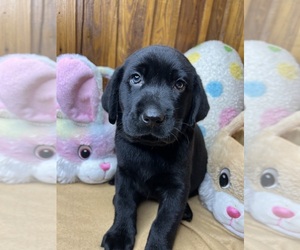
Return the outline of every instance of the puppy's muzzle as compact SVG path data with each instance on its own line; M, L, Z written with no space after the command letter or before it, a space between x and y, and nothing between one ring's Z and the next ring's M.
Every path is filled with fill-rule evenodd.
M158 109L154 107L150 107L146 109L145 110L141 115L141 119L144 123L146 125L152 127L161 125L164 122L165 118L165 114Z

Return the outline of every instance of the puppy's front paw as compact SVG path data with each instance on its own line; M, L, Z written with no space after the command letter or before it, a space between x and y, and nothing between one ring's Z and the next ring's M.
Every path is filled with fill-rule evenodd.
M104 236L101 245L105 250L132 250L134 246L134 235L130 235L126 232L119 230L120 231L114 230L109 230Z

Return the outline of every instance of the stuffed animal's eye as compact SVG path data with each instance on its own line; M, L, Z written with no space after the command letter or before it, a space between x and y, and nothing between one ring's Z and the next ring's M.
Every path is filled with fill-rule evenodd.
M140 84L142 80L142 78L140 74L136 73L135 72L132 76L131 74L130 83L133 85Z
M276 169L272 168L267 168L269 169L264 170L260 178L260 182L263 187L268 188L272 188L276 186L278 182L278 173Z
M34 153L35 151L35 154L38 158L43 159L47 159L52 158L55 154L56 152L54 147L53 146L45 145L40 145L36 147Z
M223 168L225 169L222 169L220 174L219 177L219 184L221 188L228 188L230 185L230 170L227 168Z
M84 160L85 159L89 158L92 152L92 150L90 146L85 145L81 145L78 150L78 154L80 158Z
M186 82L182 80L177 80L174 85L175 88L181 92L185 90L186 84Z

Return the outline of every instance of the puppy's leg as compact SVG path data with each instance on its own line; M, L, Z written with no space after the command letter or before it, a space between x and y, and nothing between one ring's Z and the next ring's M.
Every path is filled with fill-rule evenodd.
M113 177L108 183L111 185L115 185L115 177Z
M152 225L145 249L148 250L158 250L162 249L167 250L171 250L173 246L177 230L182 219L185 209L187 203L187 199L188 193L183 191L183 188L179 189L165 190L161 197L157 216L155 220Z
M104 236L101 245L105 250L132 250L134 245L135 238L136 232L136 228L137 206L140 201L140 197L129 178L125 175L123 175L121 171L117 171L115 180L116 192L113 202L115 207L115 214L114 223L108 231Z
M183 220L188 221L188 222L192 221L193 215L193 213L188 203L187 202L185 208L184 213L182 219Z

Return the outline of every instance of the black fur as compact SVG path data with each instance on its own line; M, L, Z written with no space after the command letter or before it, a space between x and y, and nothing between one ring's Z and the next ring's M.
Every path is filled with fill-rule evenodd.
M109 114L109 121L117 124L115 141L118 164L115 180L116 193L113 200L115 208L115 218L112 226L103 238L101 246L108 250L126 250L133 249L136 231L137 208L140 202L146 199L156 199L159 203L159 208L157 216L152 225L145 249L151 250L160 249L167 250L172 248L178 227L182 218L191 221L192 213L187 203L188 197L197 193L198 188L204 177L206 171L207 155L202 135L196 123L207 115L209 108L206 95L200 79L194 68L184 56L176 50L165 46L151 46L140 50L131 55L120 68L116 70L105 91L102 98L102 105Z

